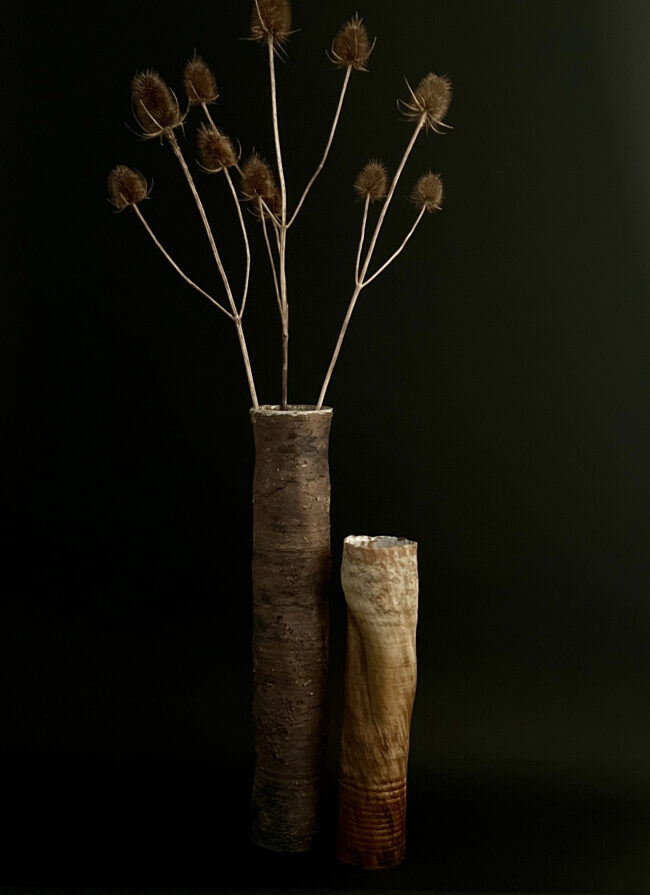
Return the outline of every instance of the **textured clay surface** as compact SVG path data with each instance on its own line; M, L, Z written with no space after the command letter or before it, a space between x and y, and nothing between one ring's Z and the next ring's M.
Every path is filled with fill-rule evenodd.
M324 590L330 575L330 490L328 449L332 410L284 412L264 408L251 412L254 430L256 455L253 489L253 653L254 687L253 709L256 757L252 804L252 841L274 851L303 851L312 847L318 830L325 769L327 736L327 680L329 633L329 614Z
M373 869L395 866L403 860L405 852L406 783L411 718L416 686L416 634L418 599L417 544L404 539L355 537L345 540L341 576L346 599L348 624L345 681L345 707L339 765L339 791L337 857L343 862Z

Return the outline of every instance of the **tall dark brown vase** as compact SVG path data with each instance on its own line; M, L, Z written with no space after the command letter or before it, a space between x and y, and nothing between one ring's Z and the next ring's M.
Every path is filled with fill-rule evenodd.
M329 614L325 591L330 573L330 487L328 453L332 409L296 405L283 412L276 406L263 406L251 411L256 453L253 489L253 659L254 681L253 712L256 757L252 801L252 838L255 843L273 851L296 852L311 849L318 834L325 768L327 737L327 680L329 633Z

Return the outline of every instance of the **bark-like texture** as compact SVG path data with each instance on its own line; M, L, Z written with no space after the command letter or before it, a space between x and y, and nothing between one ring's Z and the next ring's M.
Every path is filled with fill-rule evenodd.
M339 794L337 856L343 862L373 869L395 866L403 860L405 852L406 783L411 718L416 686L416 631L418 604L417 544L405 539L352 537L345 540L341 576L346 599L348 628L345 679L345 707L339 763Z
M325 770L327 737L327 680L329 637L329 615L325 592L331 565L330 534L330 488L328 452L332 410L295 407L285 411L264 407L252 411L256 454L253 488L254 521L253 532L253 652L254 686L253 709L256 757L252 804L252 839L256 844L275 851L294 852L312 848L318 831Z

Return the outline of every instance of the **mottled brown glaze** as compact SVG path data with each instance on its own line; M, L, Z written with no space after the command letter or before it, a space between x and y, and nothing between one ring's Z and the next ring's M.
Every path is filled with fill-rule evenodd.
M258 845L275 851L294 852L311 849L318 831L325 769L327 736L327 680L329 637L329 615L325 592L331 568L330 529L330 487L328 453L332 409L262 407L252 411L256 455L253 488L253 659L254 681L253 711L256 755L252 802L252 839Z
M416 684L416 632L418 605L417 544L405 539L352 537L345 540L341 576L347 604L347 645L345 679L345 706L339 764L339 802L336 852L340 861L370 869L388 868L400 864L405 854L406 784L410 727Z

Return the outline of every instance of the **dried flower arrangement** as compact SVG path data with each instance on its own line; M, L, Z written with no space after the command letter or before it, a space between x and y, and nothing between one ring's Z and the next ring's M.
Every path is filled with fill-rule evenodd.
M250 243L241 205L246 202L262 230L271 269L282 329L282 378L281 409L288 409L289 308L286 265L287 236L330 153L352 71L367 71L367 64L374 47L361 18L356 14L335 36L328 55L332 63L344 73L340 96L322 158L293 211L289 212L278 113L275 62L293 31L290 0L253 0L250 38L266 47L269 67L271 108L275 149L276 171L254 150L244 162L231 139L215 125L209 108L219 97L214 74L198 55L187 63L183 78L188 109L182 112L177 98L157 72L148 69L137 74L131 83L132 111L144 139L158 138L170 146L179 163L196 203L221 279L227 302L217 300L188 277L158 240L139 207L151 192L143 175L121 164L112 170L108 179L109 199L118 211L132 208L157 247L180 276L235 324L254 409L259 405L243 327L251 264ZM413 90L408 83L409 99L397 101L403 117L415 126L392 181L383 163L372 158L355 178L354 189L364 205L356 260L353 291L316 406L321 409L355 305L362 291L400 255L424 216L441 208L444 190L439 176L430 171L421 176L410 194L417 211L415 221L397 250L371 274L369 270L384 220L409 157L420 134L429 131L441 133L451 98L451 83L444 77L430 73ZM201 198L176 135L192 108L199 107L205 118L197 134L200 166L205 173L220 173L225 177L234 200L245 249L246 271L242 293L236 301ZM373 203L382 204L366 249L366 238L370 209ZM239 175L239 192L235 185L231 171Z

